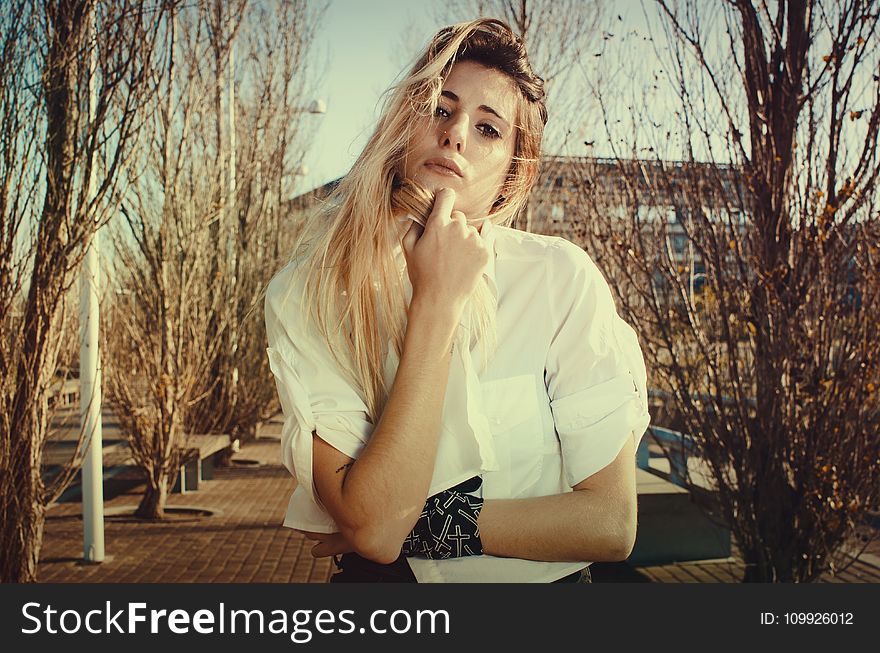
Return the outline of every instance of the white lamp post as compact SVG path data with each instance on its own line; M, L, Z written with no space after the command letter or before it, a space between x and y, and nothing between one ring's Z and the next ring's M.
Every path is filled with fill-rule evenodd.
M326 113L327 108L326 103L323 99L314 99L307 109L308 113L317 114L321 114Z
M95 563L104 562L103 483L103 459L101 411L102 403L101 369L99 354L99 313L98 292L100 280L98 232L96 232L88 249L80 272L80 411L85 455L81 472L82 501L84 534L83 547L84 561ZM89 96L88 112L90 126L95 129L96 97L95 78L96 74L95 17L93 6L89 25L91 47L88 82ZM93 160L87 182L86 201L90 203L94 195L95 179L95 166Z

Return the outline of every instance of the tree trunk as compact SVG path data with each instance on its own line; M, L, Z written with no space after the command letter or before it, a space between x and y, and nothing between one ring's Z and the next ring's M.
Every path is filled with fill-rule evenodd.
M745 563L745 573L742 582L749 583L781 583L804 582L811 580L811 578L802 578L796 577L791 558L787 556L776 556L772 559L765 558L761 553L753 551L749 552L743 551L742 555Z
M69 246L72 235L70 208L74 173L77 114L77 58L72 54L78 51L85 32L87 3L80 0L69 0L51 6L47 18L52 30L43 72L46 118L46 190L34 247L34 266L23 314L23 335L21 349L17 354L17 384L12 400L9 432L2 434L12 442L9 469L3 470L2 485L4 496L0 518L3 545L0 549L0 578L3 582L35 582L45 516L45 499L41 471L41 457L48 430L47 393L57 367L58 337L64 288L68 287Z
M168 485L169 479L167 473L163 472L158 473L157 477L150 477L146 489L139 505L135 512L135 516L142 519L159 520L164 519L165 516L164 511L168 495Z
M0 517L3 527L2 547L0 545L0 582L9 583L29 583L36 582L37 570L45 520L45 507L42 503L43 497L43 488L39 464L22 473L6 475L3 490L13 496L22 497L22 501L3 501L4 514Z
M745 565L745 573L743 579L743 583L764 583L773 582L774 579L772 566L765 560L760 560L761 556L753 552L749 553L743 552L743 557Z

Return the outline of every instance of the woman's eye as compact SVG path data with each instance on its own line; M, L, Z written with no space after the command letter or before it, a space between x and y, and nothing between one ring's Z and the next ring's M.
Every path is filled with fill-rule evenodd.
M484 137L496 139L501 137L501 134L492 126L488 124L478 125L478 128Z
M435 116L443 118L445 118L449 117L450 113L449 111L441 106L438 106L436 110L435 111Z

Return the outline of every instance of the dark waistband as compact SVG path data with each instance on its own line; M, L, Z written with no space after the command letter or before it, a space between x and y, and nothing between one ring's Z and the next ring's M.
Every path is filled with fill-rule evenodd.
M342 555L340 559L335 559L336 566L340 571L332 576L330 580L331 583L344 582L404 582L413 583L417 581L405 557L401 555L396 561L390 564L380 564L367 559L355 553L347 553Z
M400 582L413 583L417 581L405 557L401 556L394 562L390 564L382 564L371 561L355 553L348 553L335 560L336 566L341 571L331 576L330 583L351 582ZM552 582L557 583L591 583L589 566Z

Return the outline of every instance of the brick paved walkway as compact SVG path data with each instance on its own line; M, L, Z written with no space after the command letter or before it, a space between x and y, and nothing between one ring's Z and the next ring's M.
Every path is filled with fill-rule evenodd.
M108 559L100 565L82 565L81 503L59 503L48 512L38 577L41 582L270 582L327 582L333 565L329 558L315 559L309 554L310 544L301 535L280 525L294 483L281 463L276 424L268 424L261 439L245 445L235 458L262 461L259 467L236 466L216 469L213 480L204 481L197 492L170 495L168 506L196 506L216 511L215 515L195 521L159 523L147 523L108 517L105 524L105 552ZM655 582L668 583L739 582L743 575L742 561L733 560L632 568L624 563L593 565L595 582ZM825 575L824 582L880 582L880 543L853 565L835 576ZM106 484L108 488L124 488L106 501L106 511L125 506L137 506L143 486L119 476Z
M242 448L235 458L260 460L264 465L257 467L216 468L213 480L204 481L197 492L171 495L167 506L194 506L220 511L214 515L194 522L146 523L108 518L105 524L105 553L109 560L97 565L82 565L82 538L81 503L60 503L48 512L38 577L43 582L327 582L333 562L328 558L315 560L309 553L309 544L301 535L280 525L292 488L292 478L280 462L278 439L261 439ZM123 506L137 506L142 486L130 484L129 489L107 501L105 510ZM125 479L114 479L113 484L121 484Z

